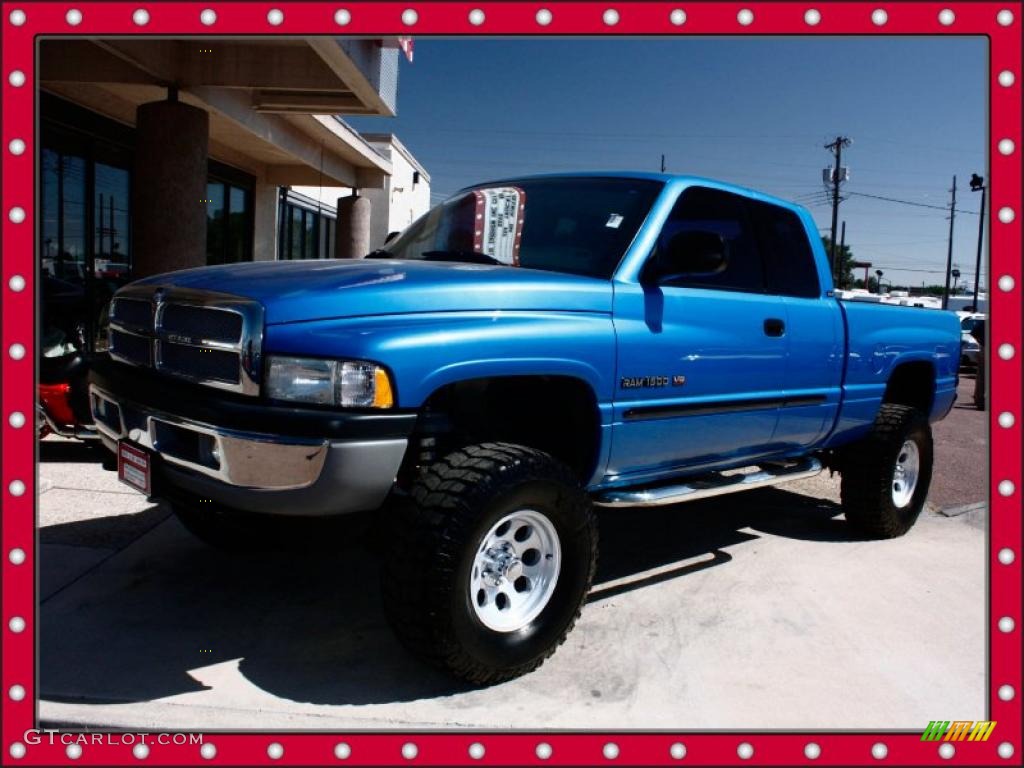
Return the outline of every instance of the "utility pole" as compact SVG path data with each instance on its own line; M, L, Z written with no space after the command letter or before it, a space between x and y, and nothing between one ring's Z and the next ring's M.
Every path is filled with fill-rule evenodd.
M845 252L845 239L846 221L842 221L839 251L839 257L840 263L838 264L836 286L841 289L843 288L842 283L845 271L842 267L842 259Z
M848 137L837 136L835 140L823 147L833 152L835 159L835 165L831 180L832 184L832 211L831 234L831 251L830 258L833 280L837 283L836 244L838 219L839 189L842 178L841 155L842 148L849 146L851 141Z
M665 156L663 153L661 156L661 162L660 169L662 173L664 173L666 169L665 160Z
M945 276L945 284L942 305L942 309L948 309L948 304L952 266L953 236L954 228L956 197L956 177L954 174L951 192L950 222L947 261Z
M973 293L973 312L979 312L978 305L978 299L982 253L983 232L985 217L986 195L986 188L983 177L976 174L972 174L970 185L971 191L981 191L981 200L976 265Z

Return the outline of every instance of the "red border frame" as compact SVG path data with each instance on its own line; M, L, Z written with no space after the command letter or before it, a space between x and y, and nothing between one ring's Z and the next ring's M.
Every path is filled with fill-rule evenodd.
M957 742L952 758L941 759L935 742L921 742L918 733L575 733L517 734L468 731L447 734L349 733L207 734L206 741L216 746L215 758L203 760L196 745L152 745L145 760L134 758L131 745L85 744L76 762L95 765L212 763L217 764L517 764L765 764L1021 764L1021 651L1022 556L1021 501L1021 158L1021 3L847 2L598 2L331 2L72 2L3 2L2 31L2 291L2 499L2 752L4 764L42 765L68 762L63 743L30 745L19 759L10 750L35 723L35 637L34 294L34 40L39 34L381 34L682 35L705 34L985 35L990 39L990 284L990 382L991 488L989 652L990 718L999 722L989 743ZM351 746L351 758L341 762L333 753L339 741ZM337 26L333 13L342 7L352 12L349 25ZM140 28L131 18L138 7L149 11L150 21ZM208 27L199 21L205 7L217 11L217 23ZM669 748L678 741L686 745L685 760L672 759ZM483 759L471 760L467 749L475 742L487 748ZM266 18L270 8L283 9L284 21L275 27ZM71 27L64 14L74 7L84 14L80 24ZM471 25L468 14L477 7L486 13L484 24ZM541 7L553 12L551 23L541 26L535 17ZM415 25L403 24L402 12L413 7L419 14ZM751 759L740 760L736 749L744 742L754 747ZM549 758L541 761L534 750L542 742L553 747ZM402 747L411 741L419 750L414 759L403 759ZM23 685L25 698L13 702L8 693L12 685ZM268 758L267 747L275 742L285 749L278 760ZM18 137L25 142L25 152L14 156L8 144ZM16 8L28 14L24 24L14 25L9 14ZM24 72L25 84L16 88L8 78L13 70ZM604 23L604 12L613 7L620 15L614 26ZM803 14L812 7L820 12L820 22L811 26ZM15 205L25 211L24 221L15 224L8 214ZM995 692L1008 683L1016 695L1005 702ZM685 24L670 23L671 10L685 9ZM809 742L822 748L817 761L804 756ZM1013 152L1001 154L997 144L1006 137L1014 142ZM1014 14L1008 26L997 22L997 12L1006 9ZM13 617L24 618L25 630L15 633L8 624ZM603 748L610 742L618 746L617 759L605 758ZM753 10L753 23L740 25L738 11ZM1009 633L998 629L1001 617L1010 617L1015 625ZM888 754L880 760L871 754L874 745L884 743ZM13 344L24 345L24 357L13 360L9 351ZM888 12L883 26L871 20L876 8ZM956 13L951 25L938 20L944 8ZM1012 223L1001 222L999 212L1008 208L1016 214ZM16 429L9 419L16 411L24 415L24 425ZM1012 72L1015 82L1004 87L997 75ZM1008 360L995 352L1008 344L1015 354ZM25 288L16 291L9 280L22 276ZM1012 745L1013 756L998 755L1002 744ZM1015 555L1008 565L998 555L1004 549ZM15 496L10 485L23 482L25 492ZM1015 417L1008 427L999 422L1003 412ZM25 553L20 565L11 554L17 548Z

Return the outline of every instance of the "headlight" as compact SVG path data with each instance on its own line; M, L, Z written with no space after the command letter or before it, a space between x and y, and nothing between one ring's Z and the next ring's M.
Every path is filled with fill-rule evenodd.
M348 407L389 408L394 405L393 392L389 376L383 368L372 363L357 361L338 361L325 359L269 356L267 360L266 393L268 397L276 399Z

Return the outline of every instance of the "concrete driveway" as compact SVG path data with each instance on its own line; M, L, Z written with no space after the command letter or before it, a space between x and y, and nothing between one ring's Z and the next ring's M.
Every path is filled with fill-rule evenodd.
M579 624L561 649L536 674L482 691L460 686L409 657L393 638L380 611L373 541L317 534L317 550L226 556L193 539L161 505L153 505L92 463L87 448L49 439L41 445L40 541L40 719L43 724L166 730L448 728L590 729L918 729L935 718L984 719L986 708L986 511L980 503L984 491L956 491L957 507L940 514L932 503L907 537L885 542L851 540L837 503L838 481L823 476L802 483L652 511L608 511L601 515L602 548L597 582ZM960 417L981 425L985 414L963 412Z

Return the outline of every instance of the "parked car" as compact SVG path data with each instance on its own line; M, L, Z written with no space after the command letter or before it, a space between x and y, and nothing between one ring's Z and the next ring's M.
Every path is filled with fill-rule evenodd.
M981 313L957 312L961 327L961 351L960 366L974 368L978 366L980 351L979 339L975 337L975 331L986 322L986 315Z
M118 456L120 478L140 491L168 499L182 522L199 537L221 546L247 547L250 524L259 517L329 516L374 510L385 527L382 579L386 614L409 650L473 684L495 683L530 672L555 651L579 616L593 578L598 548L596 506L637 508L636 525L644 525L643 507L672 504L812 477L826 467L841 474L842 511L859 535L895 538L915 524L928 492L934 458L930 424L946 416L955 401L960 333L953 313L839 300L833 294L827 259L811 215L799 206L734 186L691 177L650 174L595 174L514 179L468 188L431 211L365 260L233 264L150 277L117 291L110 317L110 360L91 371L91 405L103 443Z

